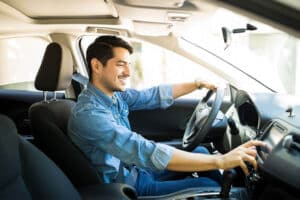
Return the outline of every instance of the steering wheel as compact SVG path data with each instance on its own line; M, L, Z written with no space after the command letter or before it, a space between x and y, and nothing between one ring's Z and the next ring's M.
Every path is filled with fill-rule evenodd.
M182 148L187 151L192 151L202 142L203 142L212 127L213 123L216 118L221 107L224 95L224 88L220 87L218 87L216 91L215 99L211 107L207 106L207 102L214 92L213 90L209 90L206 95L198 104L193 112L193 113L186 126L182 141Z

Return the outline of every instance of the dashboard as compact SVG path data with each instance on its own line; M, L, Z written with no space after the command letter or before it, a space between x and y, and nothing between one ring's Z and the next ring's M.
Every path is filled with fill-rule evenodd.
M256 139L264 141L268 146L261 148L257 148L258 153L257 157L259 168L259 177L261 177L265 180L270 178L270 184L274 180L278 181L284 185L293 188L293 190L300 191L300 126L300 98L295 96L283 95L275 93L260 93L250 94L244 91L231 88L231 97L233 104L226 114L227 118L231 120L226 134L232 148L251 139Z
M295 188L300 189L300 177L299 173L300 167L300 130L292 126L288 123L280 119L272 120L268 127L266 127L262 135L258 139L264 141L268 146L261 148L257 148L258 156L258 162L260 169L260 171L285 183Z

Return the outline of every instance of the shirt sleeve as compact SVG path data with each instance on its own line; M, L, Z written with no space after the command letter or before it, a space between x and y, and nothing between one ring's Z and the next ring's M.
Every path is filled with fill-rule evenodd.
M123 126L117 124L111 113L105 110L99 110L91 112L87 110L82 112L75 117L78 119L72 119L71 121L72 132L81 140L86 142L118 158L126 164L134 164L139 167L143 168L147 168L155 170L162 170L166 168L172 156L173 151L173 147L162 144L158 144L152 141L147 140L147 139ZM72 121L75 122L82 122L80 123L72 123Z
M121 92L121 97L128 105L130 110L150 109L161 108L166 108L173 104L174 100L173 99L173 94L172 85L162 85L154 87L148 89L142 90L127 89L125 92Z

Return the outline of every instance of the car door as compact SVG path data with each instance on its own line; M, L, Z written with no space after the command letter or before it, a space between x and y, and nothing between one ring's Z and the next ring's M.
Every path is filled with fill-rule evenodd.
M15 123L17 127L19 133L23 135L31 135L30 122L29 124L28 115L28 110L30 106L34 103L39 101L43 99L43 95L41 92L37 92L20 90L11 90L3 89L1 90L0 91L0 113L5 115L11 118Z
M31 105L44 99L43 92L37 91L33 91L5 89L0 89L0 113L5 115L12 119L16 125L19 134L23 135L25 137L31 138L32 134L31 133L31 127L30 122L28 118L28 111ZM65 98L65 96L63 92L56 94L56 98ZM47 98L53 98L53 94L49 94Z

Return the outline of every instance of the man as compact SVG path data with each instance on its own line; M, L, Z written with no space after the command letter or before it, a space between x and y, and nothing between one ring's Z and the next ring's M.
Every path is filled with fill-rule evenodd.
M224 155L207 155L205 149L200 149L199 153L186 152L172 147L147 140L137 133L131 131L128 116L129 110L165 108L172 104L174 99L202 87L210 89L216 89L213 85L206 82L196 82L171 85L162 85L141 91L130 89L125 89L126 81L130 75L130 56L133 52L132 48L126 41L114 36L100 36L87 48L87 59L90 81L86 89L81 94L70 118L68 128L71 139L86 155L98 170L103 182L107 183L123 181L135 187L139 195L162 195L190 187L219 186L219 175L217 169L227 169L240 166L247 175L249 173L244 161L249 161L256 169L257 165L255 158L257 152L253 147L264 144L258 141L253 141L246 143ZM208 171L197 178L186 178L186 172L203 172ZM176 173L179 180L173 180L165 178Z

